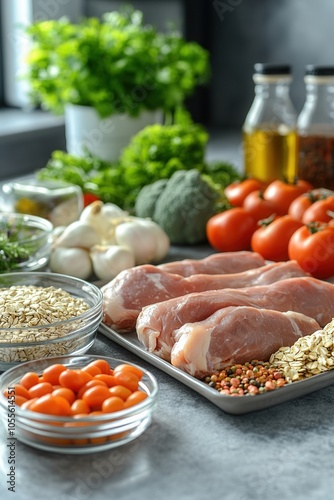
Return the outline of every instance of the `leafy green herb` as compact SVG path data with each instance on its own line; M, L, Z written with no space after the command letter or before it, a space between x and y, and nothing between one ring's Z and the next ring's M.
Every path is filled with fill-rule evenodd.
M179 34L174 32L160 33L150 25L144 25L141 11L130 9L106 13L102 21L96 18L87 18L76 24L71 23L68 19L41 21L28 27L27 33L33 43L28 59L28 71L26 76L32 89L31 96L33 102L56 113L62 113L66 103L93 106L102 117L122 112L135 117L144 109L150 110L159 109L170 112L183 105L185 98L192 94L197 85L207 82L210 76L209 53L195 42L188 42Z
M28 260L31 254L29 250L20 244L17 240L17 234L9 229L5 231L0 227L0 273L10 272L14 270L19 268L19 264L24 261Z
M215 190L221 192L220 208L227 208L227 201L223 194L223 189L229 184L240 177L235 167L227 162L205 162L205 150L208 139L208 135L202 126L188 122L183 124L165 125L154 125L146 127L133 137L129 145L124 149L119 161L114 163L105 162L91 156L83 157L75 157L61 151L55 151L44 169L39 171L38 178L45 180L61 180L77 184L81 187L84 193L89 192L98 196L105 202L112 202L126 210L133 211L137 195L144 186L151 184L160 179L169 179L176 171L196 169L207 177L208 182L212 184Z

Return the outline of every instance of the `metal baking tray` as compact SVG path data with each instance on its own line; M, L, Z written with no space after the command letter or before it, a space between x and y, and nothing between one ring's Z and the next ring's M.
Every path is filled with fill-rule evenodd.
M288 384L281 388L261 395L233 397L221 394L216 390L201 381L173 366L168 362L149 352L139 341L135 332L120 334L109 327L102 323L98 331L115 342L171 376L203 396L228 414L240 415L265 409L279 404L284 403L326 387L334 383L334 370L313 376L307 379Z

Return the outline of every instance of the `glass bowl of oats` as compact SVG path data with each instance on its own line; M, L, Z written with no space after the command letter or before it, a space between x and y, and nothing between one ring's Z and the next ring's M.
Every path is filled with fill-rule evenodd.
M15 273L0 274L0 371L4 371L18 364L42 358L85 353L92 345L102 318L102 292L96 285L74 277L60 274L44 272L19 272Z

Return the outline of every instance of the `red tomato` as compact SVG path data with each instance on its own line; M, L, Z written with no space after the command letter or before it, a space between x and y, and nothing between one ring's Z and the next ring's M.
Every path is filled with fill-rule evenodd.
M95 201L99 201L100 199L98 196L92 193L84 193L83 196L83 204L84 208Z
M251 246L252 250L262 255L265 259L277 262L289 260L289 255L288 250L289 240L296 230L304 225L300 222L288 215L274 218L271 222L261 225L254 233L251 240Z
M314 191L310 191L301 195L294 199L289 207L288 214L298 220L302 221L305 211L310 207L317 201L324 198L323 195Z
M333 218L334 208L334 196L331 196L325 199L319 200L312 204L304 213L302 220L304 224L309 224L307 223L317 221L322 222L329 222Z
M258 221L262 219L266 219L276 212L275 205L270 200L266 200L263 195L263 190L256 190L247 195L243 203L243 207L254 219Z
M265 189L264 194L264 198L271 201L275 205L276 209L276 213L279 215L286 215L293 200L302 194L305 193L313 188L311 184L306 181L302 180L298 180L294 183L289 183L279 180L275 180Z
M250 247L251 237L257 226L255 219L242 207L236 207L215 215L208 220L206 228L207 239L212 247L222 252L248 250Z
M310 273L316 278L325 279L334 275L334 227L326 224L313 223L300 227L293 235L290 240L288 249L290 259L296 260L301 267L306 271Z
M241 207L247 195L253 191L261 189L265 186L261 181L253 178L249 178L242 181L237 181L232 183L225 188L224 193L231 205Z

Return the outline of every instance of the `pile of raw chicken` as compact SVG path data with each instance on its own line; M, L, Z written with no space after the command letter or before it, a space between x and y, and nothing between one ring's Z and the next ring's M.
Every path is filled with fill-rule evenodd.
M136 330L139 340L147 350L168 361L176 367L198 378L236 363L244 363L252 359L266 360L281 347L293 345L298 338L311 334L325 326L334 316L334 284L316 279L303 271L295 261L268 263L256 252L243 252L218 253L201 260L185 260L158 265L142 265L124 271L102 288L104 299L104 310L103 323L122 335Z

